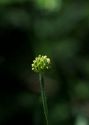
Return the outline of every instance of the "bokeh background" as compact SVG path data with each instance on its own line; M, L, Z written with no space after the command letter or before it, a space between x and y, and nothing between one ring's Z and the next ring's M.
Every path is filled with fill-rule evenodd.
M0 125L15 125L19 124L28 125L45 125L45 121L41 99L40 94L40 88L39 83L38 74L31 71L31 65L34 58L39 54L47 55L51 59L52 67L50 71L45 73L45 84L46 88L47 100L49 112L49 117L50 125L89 125L89 1L87 0L25 0L0 0Z

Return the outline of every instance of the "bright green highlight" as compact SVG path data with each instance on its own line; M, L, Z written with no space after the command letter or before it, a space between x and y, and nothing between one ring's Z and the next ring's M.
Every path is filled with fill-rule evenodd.
M37 0L35 1L36 3L39 7L44 9L54 11L52 10L58 9L59 5L58 7L59 3L58 5L58 0ZM62 0L60 0L60 1L61 1Z

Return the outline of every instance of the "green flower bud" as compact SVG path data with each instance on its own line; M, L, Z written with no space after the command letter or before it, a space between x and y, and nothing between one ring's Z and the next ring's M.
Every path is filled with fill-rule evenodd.
M33 60L32 66L32 70L35 72L43 72L49 69L51 62L50 63L50 58L49 58L45 55L46 56L39 55L39 56L34 59L36 60Z

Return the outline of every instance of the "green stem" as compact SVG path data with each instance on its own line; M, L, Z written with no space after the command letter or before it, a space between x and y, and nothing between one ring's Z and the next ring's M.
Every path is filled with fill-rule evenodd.
M40 83L41 93L42 100L44 112L45 117L46 121L46 124L48 125L48 111L46 99L45 88L43 76L44 75L40 73L39 76Z

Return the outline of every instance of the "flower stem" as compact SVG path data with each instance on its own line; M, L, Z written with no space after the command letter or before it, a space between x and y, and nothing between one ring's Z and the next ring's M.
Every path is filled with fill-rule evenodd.
M45 117L46 121L46 124L48 125L48 112L47 103L45 91L45 88L43 74L41 73L40 72L39 77L40 82L41 94L42 100L44 112Z

